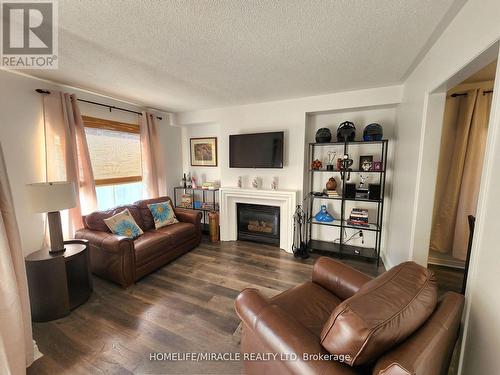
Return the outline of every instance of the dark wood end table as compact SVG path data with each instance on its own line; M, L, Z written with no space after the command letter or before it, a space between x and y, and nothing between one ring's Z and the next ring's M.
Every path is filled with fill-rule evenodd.
M52 254L46 249L38 250L26 256L25 260L32 317L32 321L41 322L53 320L66 316L74 309L87 301L91 294L93 289L90 267L90 260L89 245L87 240L70 240L64 242L66 251Z

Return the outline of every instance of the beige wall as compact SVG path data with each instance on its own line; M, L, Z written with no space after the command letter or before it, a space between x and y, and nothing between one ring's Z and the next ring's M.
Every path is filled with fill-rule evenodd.
M42 115L42 104L40 95L34 92L35 88L42 88L75 93L77 97L135 110L140 110L135 106L84 92L51 84L35 79L0 70L0 139L4 152L12 190L16 212L21 234L24 254L27 254L38 249L42 243L43 231L43 214L33 214L26 203L26 184L44 180L44 161ZM163 148L168 177L167 182L169 193L181 177L182 161L181 129L170 125L169 116L165 114L158 114L165 118L157 123ZM80 102L81 114L114 120L137 123L137 115L119 111L110 111L106 108Z

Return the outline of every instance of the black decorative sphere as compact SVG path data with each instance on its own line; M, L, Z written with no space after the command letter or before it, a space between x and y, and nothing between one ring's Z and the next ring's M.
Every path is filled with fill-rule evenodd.
M376 123L371 123L364 128L363 136L363 140L366 141L378 141L382 140L383 136L383 130L382 126Z
M356 132L355 124L349 121L345 121L340 124L337 129L337 141L340 142L347 142L354 141Z
M330 129L326 128L320 128L316 133L316 134L315 138L317 143L326 143L331 142L332 135Z

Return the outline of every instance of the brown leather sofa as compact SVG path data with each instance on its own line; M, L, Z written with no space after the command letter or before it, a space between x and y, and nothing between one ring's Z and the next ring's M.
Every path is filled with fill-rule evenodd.
M75 237L88 240L90 244L91 269L93 273L118 284L126 288L138 280L199 245L201 238L201 213L197 211L175 208L175 214L179 222L156 230L153 218L147 204L162 202L167 200L171 201L169 197L161 197L153 199L138 201L131 205L117 207L109 210L95 212L83 217L84 228L77 231ZM113 234L106 225L103 220L123 211L127 207L134 219L145 233L134 240Z
M288 290L270 299L265 298L256 289L246 289L236 299L235 308L243 322L241 350L245 374L314 374L441 375L446 374L458 335L464 300L462 295L449 292L438 301L434 275L430 271L411 262L404 263L374 279L342 263L323 257L314 264L312 280ZM350 353L350 360L340 357Z

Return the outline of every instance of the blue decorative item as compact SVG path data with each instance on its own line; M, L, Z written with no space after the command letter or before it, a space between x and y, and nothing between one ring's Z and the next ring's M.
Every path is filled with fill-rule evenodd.
M335 219L328 213L326 206L327 205L321 205L321 209L320 210L315 216L316 221L323 222L331 222Z
M371 123L365 127L363 134L363 140L366 141L381 141L383 137L383 130L382 126L376 123Z

